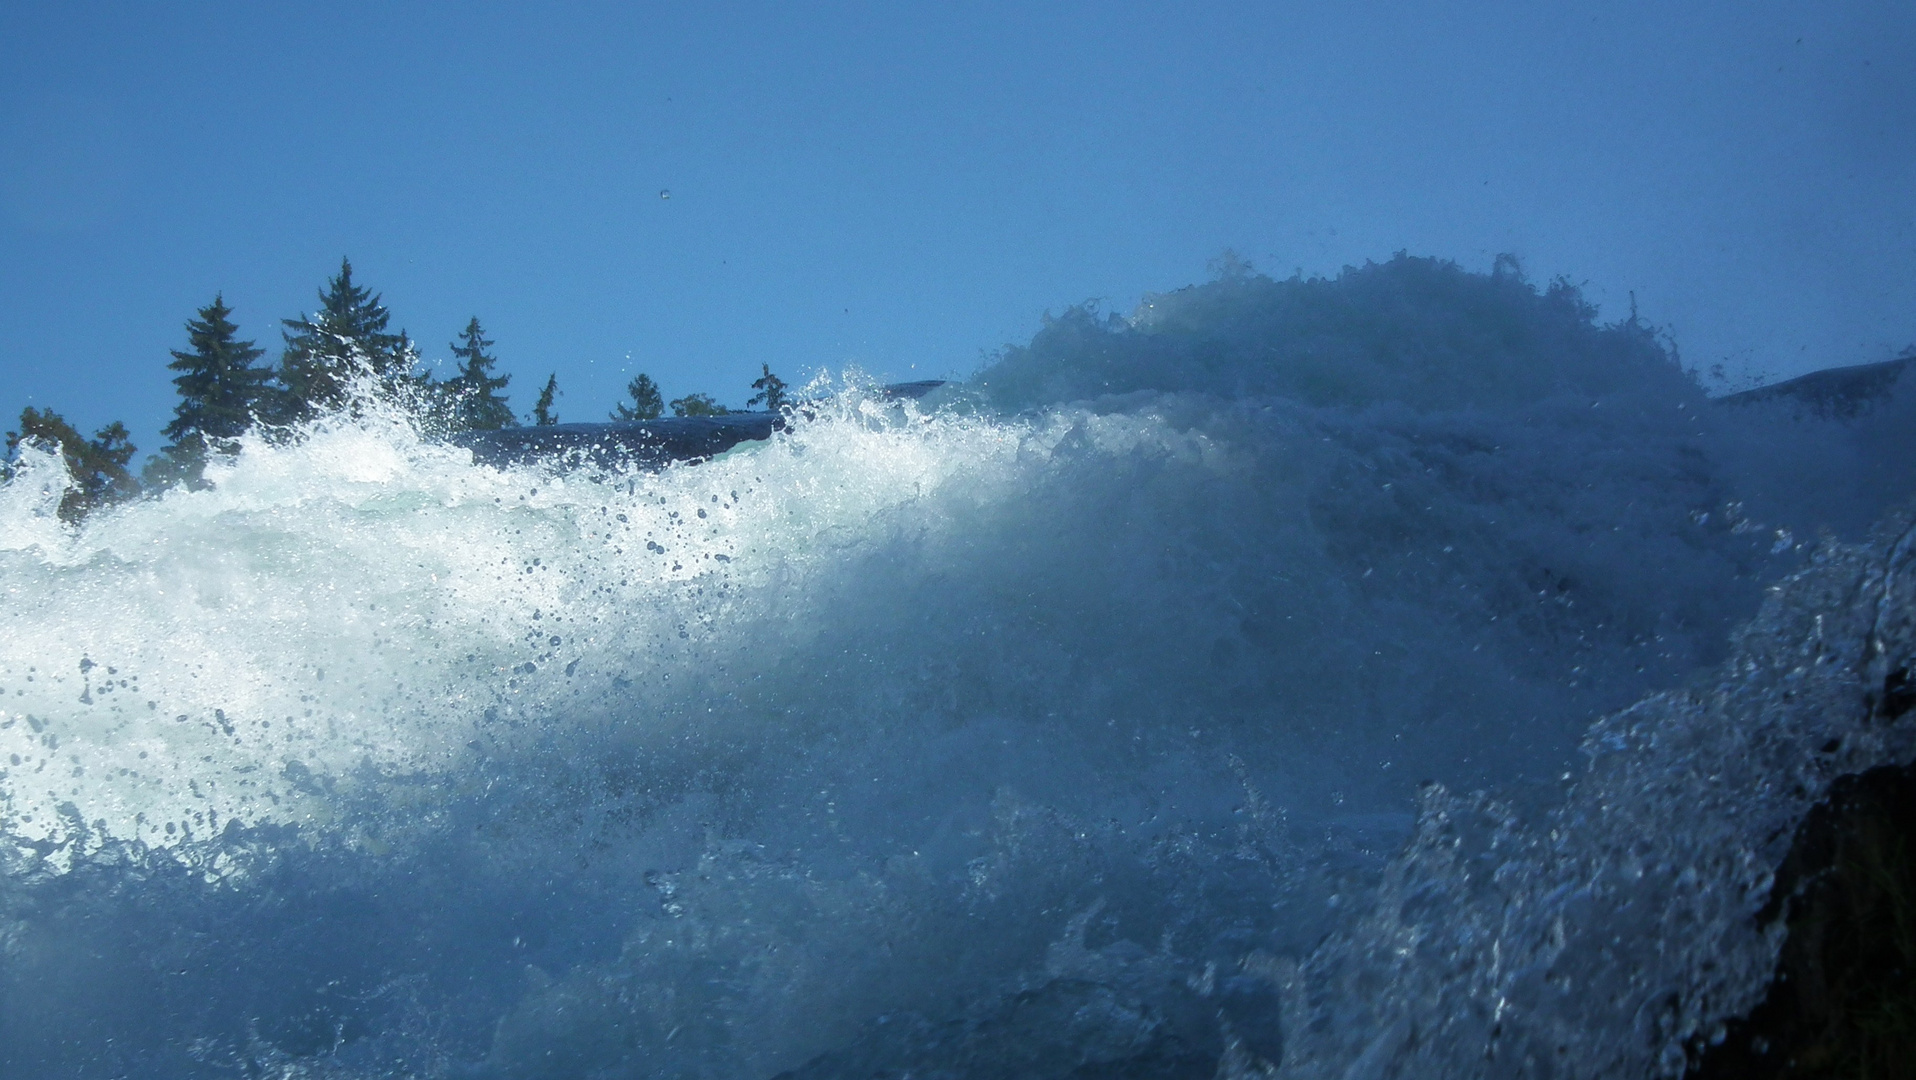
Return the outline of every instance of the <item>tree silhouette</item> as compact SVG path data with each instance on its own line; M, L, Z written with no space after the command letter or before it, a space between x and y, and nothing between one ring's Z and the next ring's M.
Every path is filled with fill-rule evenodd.
M20 415L19 430L6 433L6 448L9 461L16 460L21 443L32 441L59 451L76 486L64 494L58 508L59 517L73 524L96 507L136 495L140 487L127 468L136 450L123 423L115 421L98 430L91 441L55 412L27 406Z
M554 401L558 394L555 372L550 375L548 381L542 389L535 403L531 419L535 426L551 426L558 423L558 418L553 409Z
M486 351L495 343L484 337L480 322L475 315L460 335L460 340L449 347L459 362L458 373L441 387L449 403L454 427L461 430L494 430L515 425L516 419L508 403L499 393L509 383L510 375L492 375L492 367L498 360Z
M270 406L272 370L253 364L265 354L251 340L240 340L222 296L217 294L212 303L198 310L198 318L186 323L190 351L173 350L169 369L182 373L173 379L180 399L173 419L161 431L170 441L147 465L148 478L161 483L181 479L196 482L208 452L232 453L238 448L234 441L255 423L261 410Z
M751 384L759 393L748 399L747 405L763 405L766 411L781 412L788 403L787 392L787 384L769 371L769 365L762 364L762 377Z
M628 383L627 392L632 404L620 403L610 415L611 419L618 421L627 421L655 419L663 415L664 407L662 396L656 384L647 374L641 373Z
M696 393L671 401L670 406L675 417L725 416L731 411L718 404L709 394Z
M318 295L322 305L315 315L283 320L285 347L277 375L283 391L276 419L281 422L297 421L323 409L338 408L346 403L346 385L361 372L372 374L386 390L419 380L412 374L419 354L405 333L387 333L390 316L379 295L353 283L350 261L343 259L340 271Z

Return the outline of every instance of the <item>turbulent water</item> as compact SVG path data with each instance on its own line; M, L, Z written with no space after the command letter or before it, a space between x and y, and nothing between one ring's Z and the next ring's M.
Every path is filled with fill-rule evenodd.
M578 463L489 468L373 403L212 464L208 484L60 523L61 464L26 448L0 501L0 1076L602 1077L1664 1075L1765 981L1776 937L1752 924L1789 827L1833 774L1911 753L1907 730L1837 713L1889 660L1864 646L1907 631L1907 534L1853 546L1916 487L1916 387L1851 418L1714 405L1645 327L1599 327L1574 292L1403 257L1321 282L1235 277L1150 300L1128 319L1073 310L963 384L915 405L835 386L770 441L656 472Z

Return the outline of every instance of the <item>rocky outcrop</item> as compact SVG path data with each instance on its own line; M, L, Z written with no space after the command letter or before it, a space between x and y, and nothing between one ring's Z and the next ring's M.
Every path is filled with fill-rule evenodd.
M543 460L571 461L600 465L629 462L649 467L716 456L745 441L768 439L781 424L781 419L769 412L602 423L574 423L466 432L454 437L454 443L472 451L478 463L500 466Z
M1888 397L1909 371L1916 366L1916 350L1889 361L1819 370L1790 380L1728 395L1717 400L1720 405L1746 405L1764 402L1790 402L1799 404L1815 415L1833 418L1853 417L1866 410L1874 403Z
M1701 1080L1916 1076L1916 841L1910 830L1916 819L1916 765L1891 765L1839 779L1798 830L1763 920L1783 920L1788 930L1774 978L1763 1001L1746 1016L1729 1024L1722 1042L1703 1049L1690 1075ZM1908 710L1908 693L1885 703Z

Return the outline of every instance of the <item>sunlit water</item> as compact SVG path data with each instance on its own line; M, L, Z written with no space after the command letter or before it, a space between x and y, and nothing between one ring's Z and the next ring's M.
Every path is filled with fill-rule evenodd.
M1821 523L1852 537L1909 489L1875 443L1905 429L1720 409L1637 331L1461 350L1396 371L1335 353L1276 367L1254 357L1262 299L1231 280L1151 304L1125 324L1066 319L971 383L915 406L838 386L773 440L658 472L549 465L497 470L417 433L402 411L372 405L212 465L209 485L59 523L60 464L28 449L0 497L0 1076L608 1076L1079 1075L1464 1075L1501 1038L1507 1075L1605 1075L1677 1068L1671 1051L1760 983L1767 939L1730 940L1767 867L1713 864L1697 845L1797 812L1754 793L1701 823L1676 819L1694 760L1603 715L1721 664L1770 585L1807 564ZM1631 923L1620 968L1678 981L1618 989L1575 945L1575 927L1613 925L1618 800L1639 799L1648 871L1696 885L1694 924ZM1582 1008L1545 970L1573 971L1630 1008ZM1665 703L1659 724L1721 730ZM1719 938L1729 975L1693 971ZM1177 319L1226 342L1179 346Z

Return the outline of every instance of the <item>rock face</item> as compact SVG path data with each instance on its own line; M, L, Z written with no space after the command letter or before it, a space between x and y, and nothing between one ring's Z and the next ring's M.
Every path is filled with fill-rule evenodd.
M1875 402L1889 396L1899 382L1916 364L1916 351L1888 361L1820 370L1788 381L1724 396L1718 404L1743 405L1761 402L1790 401L1800 403L1815 415L1833 418L1854 417Z
M1799 828L1761 920L1786 923L1787 935L1767 997L1747 1016L1728 1025L1724 1041L1705 1049L1689 1075L1707 1080L1764 1080L1789 1077L1916 1077L1916 848L1909 834L1916 817L1916 765L1890 765L1839 779ZM1881 706L1886 713L1909 710L1908 682L1901 693L1887 693Z

